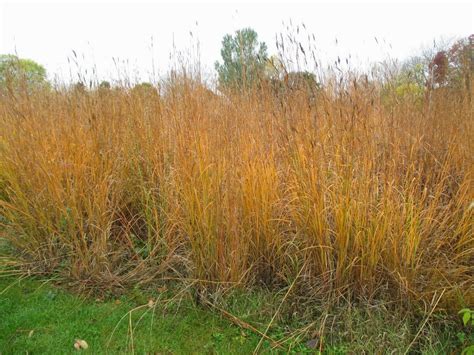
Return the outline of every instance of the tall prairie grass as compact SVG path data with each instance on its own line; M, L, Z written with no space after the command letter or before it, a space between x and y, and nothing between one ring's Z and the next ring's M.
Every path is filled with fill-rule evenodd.
M317 91L316 100L303 90L290 90L278 95L269 87L243 93L215 95L196 78L176 75L157 91L121 88L89 90L53 90L28 94L4 95L0 100L0 204L4 238L12 245L18 256L30 262L35 271L59 274L86 287L119 287L167 278L192 279L202 287L230 286L283 288L294 283L295 291L306 297L385 298L389 300L415 302L442 293L447 304L474 303L474 189L474 123L468 89L457 90L437 89L421 103L411 97L382 92L379 83L347 77L343 82L329 82Z

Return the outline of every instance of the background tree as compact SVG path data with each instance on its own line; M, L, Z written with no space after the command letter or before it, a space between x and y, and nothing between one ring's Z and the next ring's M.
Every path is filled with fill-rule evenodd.
M472 46L467 37L456 41L446 49L438 51L429 64L430 78L430 85L433 87L448 87L454 89L460 89L465 85L470 88L471 74L471 56Z
M398 97L405 97L409 96L416 100L420 100L423 98L429 75L427 60L420 56L413 56L404 61L394 79L395 92Z
M284 71L280 76L269 77L270 88L275 98L281 103L290 99L290 103L295 97L305 100L306 103L310 105L315 105L318 93L321 87L316 78L315 74L308 71L296 71L288 72Z
M28 90L43 88L49 86L49 84L46 78L46 71L43 66L29 59L21 59L14 55L0 55L0 89L4 89L8 88L15 91L24 88Z
M72 84L71 88L73 92L77 93L78 94L84 94L87 92L87 88L86 85L82 82L78 82L73 84Z
M158 91L156 87L152 84L148 82L144 82L137 84L135 84L131 91L132 93L137 95L152 96L156 96L158 95Z
M257 33L251 27L236 31L234 36L227 34L223 39L221 53L223 63L216 62L215 65L218 75L219 85L223 88L243 89L252 87L261 79L265 72L265 69L268 58L267 53L267 45L263 42L259 42Z
M420 55L411 57L402 62L384 63L387 72L386 79L383 83L382 92L382 99L385 104L393 104L395 100L407 99L414 100L421 104L432 96L434 92L459 91L466 92L469 96L471 92L472 75L470 54L471 46L467 38L463 38L452 41L441 41L433 48L426 48L421 51Z
M106 90L107 90L111 89L111 85L110 82L104 80L102 81L101 81L99 85L99 89Z

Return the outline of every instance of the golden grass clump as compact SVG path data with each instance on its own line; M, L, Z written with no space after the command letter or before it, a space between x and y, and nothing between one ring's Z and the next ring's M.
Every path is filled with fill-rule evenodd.
M468 91L434 89L428 106L403 96L387 106L377 85L350 79L341 87L323 86L311 101L303 91L276 96L270 88L218 96L206 89L197 79L176 78L164 84L163 91L117 89L41 91L28 95L3 95L0 101L0 187L3 236L36 272L57 273L86 287L109 287L148 282L164 278L193 279L204 287L215 285L285 287L294 282L296 291L308 297L340 296L414 301L428 299L444 290L446 303L474 303L474 256L473 219L474 123Z

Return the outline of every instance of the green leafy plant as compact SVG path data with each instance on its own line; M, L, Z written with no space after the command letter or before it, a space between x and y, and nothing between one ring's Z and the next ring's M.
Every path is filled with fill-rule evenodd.
M462 351L461 355L473 355L474 353L474 345L471 345L469 346Z
M474 311L468 308L464 308L459 311L458 314L460 314L462 318L463 324L465 327L470 326L470 327L474 327ZM471 344L464 348L461 354L464 355L473 355L474 353L474 344ZM465 335L464 333L460 333L459 335L458 333L458 338L464 342L465 340Z
M474 310L472 310L468 308L464 308L458 312L462 317L463 322L464 326L467 326L469 323L470 321L471 326L474 326Z

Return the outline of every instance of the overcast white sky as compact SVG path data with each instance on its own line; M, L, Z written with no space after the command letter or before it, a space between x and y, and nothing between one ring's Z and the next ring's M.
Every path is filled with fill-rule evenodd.
M275 52L275 34L285 30L283 23L305 24L309 32L315 34L317 47L321 58L345 57L349 53L360 62L381 60L389 54L392 58L401 58L415 53L422 45L427 46L440 37L467 36L473 33L473 5L470 1L460 2L448 1L437 3L407 1L396 3L380 1L371 3L345 2L274 2L270 1L218 2L163 2L159 1L131 2L92 1L28 2L0 0L0 54L17 52L20 57L31 58L44 65L51 77L58 75L68 81L70 69L67 58L72 56L72 49L79 53L82 68L96 65L98 77L109 79L118 76L112 57L128 62L127 67L131 76L137 76L139 80L148 80L152 72L152 60L158 72L164 72L169 68L173 42L178 50L189 49L199 38L201 62L207 71L212 71L214 62L220 58L220 48L223 35L244 27L252 27L258 32L259 38L267 43L270 54Z

